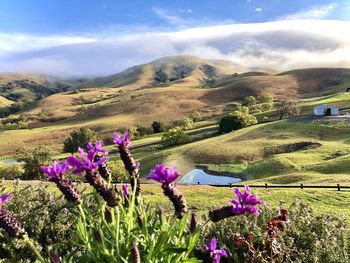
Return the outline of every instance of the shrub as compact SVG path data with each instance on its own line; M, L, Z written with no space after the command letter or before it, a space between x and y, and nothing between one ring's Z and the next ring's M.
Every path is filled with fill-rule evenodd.
M154 134L155 133L159 133L164 131L164 124L158 121L154 121L151 126L152 126Z
M342 217L331 215L315 215L312 208L307 204L301 201L296 201L289 206L287 224L280 225L282 231L276 230L278 235L271 239L268 230L268 224L278 213L279 209L272 209L268 207L262 208L259 217L248 217L232 218L224 220L222 224L218 225L211 224L205 234L204 241L214 235L227 247L232 257L228 259L228 262L272 262L266 261L272 252L275 262L318 262L322 263L335 262L349 262L350 245L348 241L350 237L347 221Z
M109 167L111 171L112 175L112 181L119 182L127 182L129 178L129 175L127 171L125 170L123 162L120 160L116 160L118 161L110 161L109 163Z
M151 134L153 133L153 129L150 127L137 126L136 130L137 136L141 137L147 135Z
M25 171L23 165L21 164L1 164L0 162L0 174L1 178L8 180L12 180L18 178L22 178L23 175Z
M273 99L272 95L268 94L263 94L256 97L257 104L258 103L259 104L265 104L263 103L271 104L273 103Z
M81 129L72 132L69 136L64 142L64 144L63 151L66 152L73 153L77 151L78 147L84 147L90 142L94 142L97 140L97 136L96 132L88 128L79 128Z
M12 195L11 201L6 204L6 209L14 214L16 218L24 224L29 236L34 239L37 246L42 246L42 250L45 254L49 246L53 245L64 254L72 250L72 245L75 241L76 208L67 202L64 198L60 198L50 190L43 186L39 187L24 186L20 184L15 183ZM13 239L8 236L4 232L0 231L0 243L3 244L0 248L0 261L17 263L18 262L34 262L36 256L27 244L23 240ZM2 193L6 190L2 188L0 190Z
M219 132L221 133L225 133L240 129L257 123L257 120L255 116L249 114L249 109L245 108L247 107L242 107L242 109L241 110L237 110L230 114L222 118L219 123Z
M185 130L187 130L191 128L193 124L193 119L189 118L181 118L183 119L173 121L172 124L173 127L177 127L177 126L181 127Z
M27 180L40 180L46 178L41 172L40 170L40 166L45 165L46 165L52 161L53 153L52 149L48 147L44 146L40 146L31 151L26 151L23 156L18 159L19 161L24 162L24 166L23 167L25 172L24 173L22 177L22 179Z
M245 97L243 102L242 105L243 106L250 107L256 104L257 102L255 97L253 96L247 96L249 97Z
M189 135L186 134L182 128L183 127L176 127L171 129L162 136L161 143L164 147L167 147L182 144L186 143L190 141L190 139Z
M192 112L189 116L189 118L193 120L193 122L198 122L202 120L203 118L201 114L197 111Z

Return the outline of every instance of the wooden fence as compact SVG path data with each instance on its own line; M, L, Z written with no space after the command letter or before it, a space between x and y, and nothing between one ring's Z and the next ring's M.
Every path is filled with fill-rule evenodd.
M306 185L302 184L298 185L269 185L266 183L263 185L249 185L250 188L264 188L266 189L271 188L276 188L295 189L335 189L339 191L342 189L350 189L350 186L341 186L340 184L332 185ZM212 184L209 186L220 187L244 187L244 185L230 184L224 185L220 185ZM199 183L196 185L200 185Z

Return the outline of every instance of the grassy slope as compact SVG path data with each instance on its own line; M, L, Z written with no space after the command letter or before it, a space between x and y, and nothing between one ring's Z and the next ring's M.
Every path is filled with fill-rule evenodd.
M298 120L285 120L277 122L257 125L224 135L181 146L151 153L150 152L136 154L146 171L155 163L160 161L179 164L180 171L184 174L192 169L197 165L206 165L209 170L236 175L249 180L255 180L259 183L267 182L272 183L312 183L323 184L335 183L350 184L350 147L349 143L350 135L350 121L334 121L316 120L308 118L303 118ZM308 142L321 143L320 147L288 153L273 154L271 151L296 142Z
M301 190L297 189L293 190L257 189L252 189L253 192L258 194L261 199L267 202L268 205L272 207L279 207L277 206L288 207L295 199L300 199L311 204L317 213L329 213L341 215L345 215L347 219L350 218L350 209L345 200L350 198L350 193L349 191L319 190ZM181 191L185 197L191 211L194 211L200 214L207 214L208 209L219 208L217 207L228 205L230 200L234 198L231 188L219 188L207 186L179 186ZM157 207L168 207L172 211L172 206L170 202L163 194L159 185L154 184L152 185L142 185L142 194L145 201ZM20 183L24 186L29 184L38 187L42 184L47 185L47 183L29 181L23 181ZM11 191L12 183L6 181L1 183ZM55 185L52 183L47 188L58 193L59 192Z

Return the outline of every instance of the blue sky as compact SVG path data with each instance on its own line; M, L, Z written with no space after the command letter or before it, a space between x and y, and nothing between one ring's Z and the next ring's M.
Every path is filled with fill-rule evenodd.
M109 0L10 0L1 0L0 5L0 31L43 35L44 34L78 34L93 33L113 29L126 33L132 30L174 30L180 27L197 26L225 23L251 23L271 21L290 15L309 11L316 8L332 9L314 18L324 18L345 20L349 18L349 1L305 0L213 0L190 1L188 0L166 1L139 0L135 1Z
M278 70L306 66L350 66L345 58L350 49L348 33L350 14L350 1L302 0L214 0L141 1L101 0L0 0L0 71L27 71L51 74L74 75L96 75L111 74L138 63L144 63L161 56L188 54L202 56L206 58L218 58L231 60L250 66L264 66Z

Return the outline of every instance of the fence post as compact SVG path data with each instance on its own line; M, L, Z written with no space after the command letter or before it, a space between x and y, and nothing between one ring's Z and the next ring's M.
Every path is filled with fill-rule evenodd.
M340 191L340 184L337 184L338 191Z
M301 182L300 186L302 190L303 188L303 184Z
M265 187L267 190L268 186L267 183L265 183Z
M229 187L232 188L232 183L229 183Z

